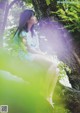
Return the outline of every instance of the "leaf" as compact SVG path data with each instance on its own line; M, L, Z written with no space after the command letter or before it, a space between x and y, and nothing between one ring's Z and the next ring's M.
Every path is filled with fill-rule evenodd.
M47 5L51 4L50 3L50 0L46 0Z

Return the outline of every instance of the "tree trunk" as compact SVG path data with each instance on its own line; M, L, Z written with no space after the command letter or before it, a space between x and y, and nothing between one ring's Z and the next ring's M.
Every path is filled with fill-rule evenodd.
M8 3L7 5L8 1L1 1L0 4L0 47L4 46L3 45L3 37L5 26L6 21L4 20L6 20L5 15L8 15L5 13Z
M0 13L1 13L0 18L1 18L0 23L0 27L1 25L0 30L0 47L3 47L3 37L6 25L7 21L8 14L10 9L16 2L21 2L18 0L14 0L9 4L8 0L4 1L6 0L0 2L0 8L1 12Z
M32 2L34 6L34 8L39 18L43 17L44 18L48 16L47 12L48 8L48 6L46 2L46 0L32 0Z

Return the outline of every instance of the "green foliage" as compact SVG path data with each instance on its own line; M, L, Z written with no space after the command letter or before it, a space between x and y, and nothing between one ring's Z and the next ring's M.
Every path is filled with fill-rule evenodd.
M47 5L51 4L50 3L50 0L46 0Z
M69 73L71 73L71 69L65 64L62 62L60 62L59 66L58 66L60 70L59 73L59 79L60 79L66 76L66 71Z
M32 3L32 0L22 0L27 3Z
M69 113L67 108L65 108L65 104L64 100L62 96L60 96L60 91L62 95L63 93L63 91L61 86L59 85L56 86L55 94L53 96L54 106L54 110L51 106L44 98L42 95L43 94L45 95L44 85L45 86L47 87L47 82L45 85L46 73L46 69L41 66L35 63L30 62L26 61L27 60L21 61L20 59L9 54L9 51L1 50L0 51L0 85L0 104L3 105L5 104L9 106L9 112L12 113L18 113L16 112L22 113L24 110L24 113L28 112L29 113L59 113ZM63 64L60 66L62 66ZM17 109L14 109L15 108Z
M65 93L66 95L66 91L65 87L64 87L58 82L56 86L55 91L53 96L54 108L54 113L71 113L69 109L67 108L66 103L66 97ZM68 97L68 99L69 99L69 98Z
M44 82L45 69L41 68L39 65L25 61L22 61L15 57L15 58L10 55L9 56L9 52L4 50L0 50L0 82L0 105L5 105L5 104L9 106L9 112L12 113L23 113L21 112L27 113L25 112L32 113L49 113L50 110L52 113L52 108L48 102L40 95L40 91L41 93L43 88L44 84L43 80ZM15 108L17 109L14 109Z
M46 100L45 101L43 97L38 94L38 92L35 92L38 90L33 89L34 87L33 88L25 81L22 80L24 79L15 76L5 71L0 71L0 105L6 105L4 104L8 105L9 109L9 112L12 113L24 113L22 112L27 113L50 113L50 110L52 113L52 109L48 102ZM36 87L38 88L37 85Z
M64 3L58 3L57 1L57 12L50 12L56 15L60 18L60 21L64 23L65 27L65 28L69 29L70 32L79 31L80 33L80 1L78 0L74 0L74 3L71 2L73 1L68 0L66 1L61 1Z

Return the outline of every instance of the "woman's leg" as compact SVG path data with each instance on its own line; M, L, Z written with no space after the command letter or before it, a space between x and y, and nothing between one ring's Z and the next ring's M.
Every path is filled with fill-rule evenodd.
M47 73L46 77L44 81L45 85L44 88L44 92L45 94L44 95L48 101L52 104L52 98L54 90L55 87L57 82L58 76L58 71L59 73L57 66L57 65L54 60L53 63L48 57L40 55L35 55L35 57L33 61L37 62L43 66L46 67L47 71Z
M52 99L55 87L58 79L59 71L57 67L53 64L49 69L47 73L46 82L47 86L47 90L45 91L47 91L46 96L47 100L49 101L52 106L53 104L53 103Z
M53 63L50 58L45 55L35 54L34 55L33 62L39 63L41 65L45 68L49 69L53 64Z

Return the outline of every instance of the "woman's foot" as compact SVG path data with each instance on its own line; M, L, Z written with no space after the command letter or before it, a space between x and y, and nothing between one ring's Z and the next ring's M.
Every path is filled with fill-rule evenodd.
M50 104L53 108L54 106L54 105L53 101L51 97L49 98L48 96L47 100Z

